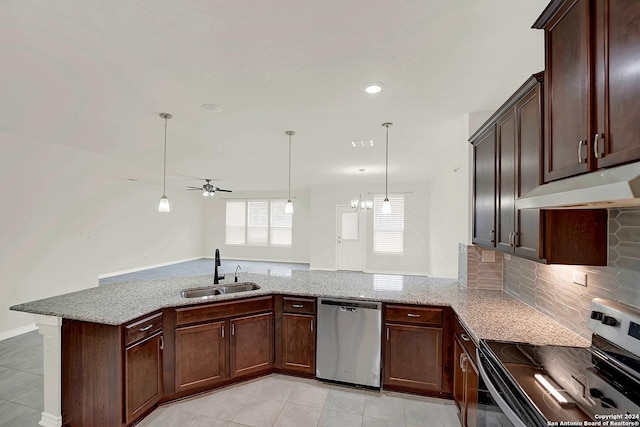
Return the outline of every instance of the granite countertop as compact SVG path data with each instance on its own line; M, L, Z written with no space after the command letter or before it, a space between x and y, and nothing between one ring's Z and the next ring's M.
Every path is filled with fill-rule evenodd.
M590 346L588 341L531 307L502 291L471 290L461 286L457 280L416 276L387 275L352 272L338 272L295 270L272 270L267 274L245 273L238 275L240 282L254 282L261 286L260 290L210 297L206 299L198 298L186 299L179 296L182 289L212 286L212 275L158 280L136 281L106 285L13 306L12 310L112 325L119 325L163 308L191 305L273 294L282 294L315 297L343 298L412 304L451 306L476 341L482 339L513 341L544 345ZM220 285L233 284L233 280L220 280Z

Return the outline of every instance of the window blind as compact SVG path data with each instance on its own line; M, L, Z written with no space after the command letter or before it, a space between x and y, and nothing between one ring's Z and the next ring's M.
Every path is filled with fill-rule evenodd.
M247 203L247 244L268 244L269 233L268 232L269 200L249 200Z
M270 230L270 244L282 246L291 246L292 242L292 214L285 213L286 200L272 200L271 203Z
M391 206L391 213L386 214L382 213L384 195L374 197L373 246L373 252L380 253L400 254L404 252L404 195L388 195Z
M227 201L226 206L226 223L225 244L245 244L246 207L246 203L243 199L242 201Z

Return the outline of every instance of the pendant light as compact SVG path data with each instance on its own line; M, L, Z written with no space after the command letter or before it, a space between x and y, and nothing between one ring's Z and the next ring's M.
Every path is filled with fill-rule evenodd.
M161 198L158 209L159 212L167 213L170 212L170 206L169 201L166 195L166 149L167 143L166 145L167 127L167 120L172 118L172 115L168 113L160 113L159 116L165 120L164 143L164 160L163 183L163 195Z
M292 135L295 135L295 131L286 131L285 134L289 136L289 170L288 175L289 173L288 190L288 200L285 206L285 210L283 211L287 214L293 213L293 205L291 199L291 139Z
M361 191L358 199L352 199L350 203L352 209L356 212L361 211L365 212L373 207L373 201L367 200L364 199L364 192L361 187ZM366 170L362 168L359 170L361 174L361 186L363 181L363 172Z
M386 122L381 125L386 127L386 152L385 175L385 198L383 202L382 211L383 214L387 214L391 213L391 206L390 202L388 198L388 169L389 135L389 127L394 124L390 122Z

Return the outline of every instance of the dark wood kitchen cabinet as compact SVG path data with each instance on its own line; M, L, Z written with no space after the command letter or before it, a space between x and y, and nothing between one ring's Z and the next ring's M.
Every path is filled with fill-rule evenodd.
M227 376L227 350L224 321L213 321L208 323L177 328L175 332L175 391L180 392L196 388L211 386L224 380Z
M316 300L312 298L306 298L286 296L277 296L276 301L276 313L279 323L279 330L276 334L276 367L282 372L308 376L315 376L316 338Z
M549 264L567 264L606 265L607 210L557 210L515 209L515 201L542 183L541 161L543 149L542 139L543 95L543 74L539 73L529 79L471 136L470 141L474 146L474 177L478 182L474 186L475 195L474 224L474 238L473 243ZM489 154L481 155L479 148L491 133L495 135L495 160ZM494 215L493 219L495 228L494 241L478 238L479 234L485 234L492 219L490 213ZM495 177L495 195L488 197L490 186L488 177ZM480 209L478 200L494 201L493 211L489 205ZM485 231L475 231L475 227Z
M129 425L155 406L163 396L163 360L164 338L162 333L163 321L162 313L158 313L127 324L123 326L125 347L124 362L125 390L125 423Z
M540 166L542 145L542 85L543 73L538 73L525 82L506 103L506 110L496 123L497 152L497 182L496 247L502 251L533 259L542 259L542 219L540 210L534 209L515 210L515 200L542 183L541 170Z
M106 325L67 319L63 319L61 344L62 352L62 385L61 390L63 425L83 426L88 425L114 426L131 425L153 408L163 395L163 322L161 313L155 313L122 325Z
M384 306L383 353L383 388L388 389L427 394L443 394L450 395L451 387L449 375L450 362L449 351L450 346L445 342L445 335L448 313L445 308L417 306L391 305Z
M477 427L478 405L478 370L469 352L465 348L460 338L456 335L454 342L454 374L454 399L457 407L461 425L464 427Z
M640 79L634 70L640 38L640 3L636 0L553 0L532 27L545 30L545 49L546 59L545 82L545 123L546 135L544 163L544 181L547 182L602 168L640 160L640 140L636 137L640 132Z
M274 344L273 321L273 312L258 314L234 318L230 320L230 327L231 331L230 342L230 376L233 378L240 376L267 371L273 366L273 350Z
M488 247L494 247L496 234L495 226L496 222L496 150L495 127L493 125L483 130L479 135L474 135L471 141L474 146L473 153L474 170L473 204L473 243Z
M274 339L273 324L273 297L268 296L216 303L176 308L174 312L175 325L174 346L174 389L169 398L178 398L243 378L262 374L270 371L273 366L273 343Z

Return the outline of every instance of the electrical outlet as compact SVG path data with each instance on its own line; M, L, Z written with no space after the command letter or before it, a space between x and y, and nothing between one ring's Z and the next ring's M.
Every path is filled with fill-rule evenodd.
M572 279L573 283L586 287L587 285L587 274L583 272L579 271L573 271L572 274Z
M503 256L504 260L510 261L509 260L511 259L510 254L504 253Z
M495 252L493 251L482 251L482 262L495 262Z

